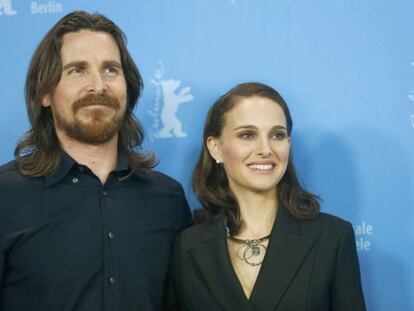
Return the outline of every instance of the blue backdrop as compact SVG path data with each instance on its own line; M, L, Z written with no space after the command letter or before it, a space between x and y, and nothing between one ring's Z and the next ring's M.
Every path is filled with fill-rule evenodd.
M414 255L414 196L413 173L414 145L414 2L410 0L308 0L304 1L284 0L131 0L119 1L111 0L89 1L73 0L53 1L0 0L0 78L1 109L0 118L0 163L12 159L16 141L28 127L23 94L24 80L30 58L38 42L58 19L72 10L100 11L119 24L129 39L128 47L143 75L145 89L136 113L146 129L147 136L145 145L156 152L160 161L158 169L178 179L186 189L192 208L199 206L191 192L190 177L200 146L203 122L207 110L215 99L237 83L254 80L268 83L280 91L290 106L294 121L293 147L296 164L306 186L324 199L323 210L350 220L354 225L365 293L369 311L414 310L414 268L412 262Z

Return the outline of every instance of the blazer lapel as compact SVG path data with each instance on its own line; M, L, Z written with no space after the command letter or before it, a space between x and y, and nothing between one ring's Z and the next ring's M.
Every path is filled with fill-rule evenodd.
M267 311L275 310L290 282L306 257L310 250L315 240L314 236L311 237L302 235L302 226L301 222L293 218L285 208L281 207L279 209L275 225L272 231L268 246L268 250L257 279L250 299L250 303L256 310Z
M229 258L226 241L226 232L222 221L215 221L209 228L202 242L190 249L190 253L199 269L201 274L204 279L206 285L222 306L224 310L254 311L250 305L237 279Z

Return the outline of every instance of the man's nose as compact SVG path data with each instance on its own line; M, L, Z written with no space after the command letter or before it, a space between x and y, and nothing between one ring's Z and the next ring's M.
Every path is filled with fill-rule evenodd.
M100 94L105 93L107 87L106 83L104 79L100 73L92 73L90 76L90 80L88 88L88 92L96 94Z

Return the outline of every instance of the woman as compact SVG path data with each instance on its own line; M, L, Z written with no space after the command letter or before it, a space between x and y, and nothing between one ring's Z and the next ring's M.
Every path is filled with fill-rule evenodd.
M193 175L193 187L204 208L195 212L195 225L182 233L176 241L174 265L175 284L182 309L190 311L214 310L243 311L263 310L292 311L310 310L355 311L365 310L353 230L350 223L333 216L319 212L318 197L306 191L299 183L290 154L292 122L289 110L283 98L271 87L258 83L245 83L237 86L218 99L209 111L205 125L203 147Z

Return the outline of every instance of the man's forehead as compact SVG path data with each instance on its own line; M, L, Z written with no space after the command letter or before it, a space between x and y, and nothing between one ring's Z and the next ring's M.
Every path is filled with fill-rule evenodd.
M67 33L63 36L62 45L60 53L61 53L62 62L77 61L86 61L92 57L100 59L98 60L116 61L120 61L120 50L114 38L108 32L85 30L79 30L81 31Z

